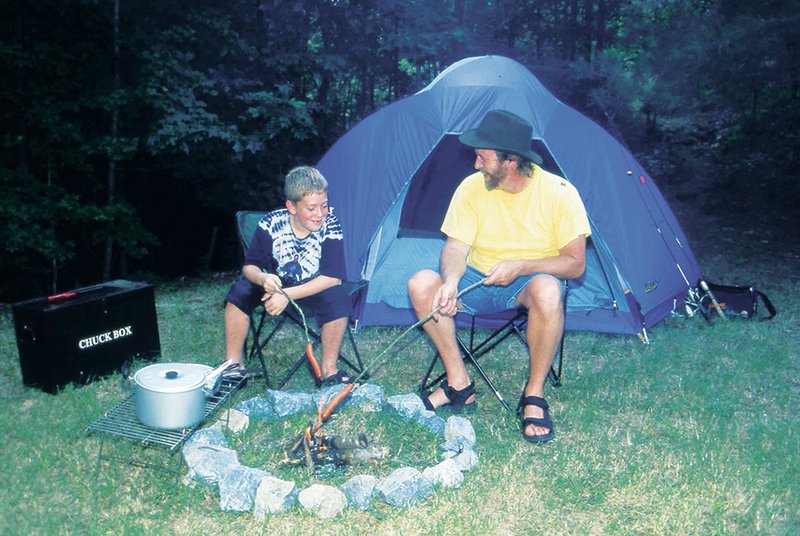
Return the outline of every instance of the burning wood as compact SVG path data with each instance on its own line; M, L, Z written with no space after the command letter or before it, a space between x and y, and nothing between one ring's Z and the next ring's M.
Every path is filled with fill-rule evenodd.
M305 463L310 470L313 466L330 465L359 465L383 459L388 455L388 448L369 445L365 434L360 434L353 436L326 436L319 434L311 435L311 427L309 427L292 447L284 451L284 463L299 464Z

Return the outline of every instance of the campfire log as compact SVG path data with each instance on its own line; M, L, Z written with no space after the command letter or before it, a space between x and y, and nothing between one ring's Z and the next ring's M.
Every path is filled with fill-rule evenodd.
M388 454L388 448L369 445L366 437L363 433L353 436L322 436L310 437L305 435L300 442L295 444L295 447L284 452L285 463L296 464L304 463L311 471L314 466L331 465L358 465L385 458Z

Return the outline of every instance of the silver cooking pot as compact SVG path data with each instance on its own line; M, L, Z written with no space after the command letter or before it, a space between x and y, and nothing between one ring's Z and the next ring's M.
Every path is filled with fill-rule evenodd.
M134 375L135 389L136 414L142 424L154 428L166 430L177 430L191 427L202 421L204 415L206 398L214 394L219 387L223 372L233 365L229 361L215 369L204 365L185 363L167 363L150 365L141 369Z

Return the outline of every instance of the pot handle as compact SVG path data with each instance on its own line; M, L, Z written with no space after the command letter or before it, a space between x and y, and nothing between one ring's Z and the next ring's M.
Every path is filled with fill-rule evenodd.
M226 361L214 369L206 373L205 378L205 383L203 389L206 396L207 397L213 396L219 389L222 379L223 373L237 365L233 361L227 360Z

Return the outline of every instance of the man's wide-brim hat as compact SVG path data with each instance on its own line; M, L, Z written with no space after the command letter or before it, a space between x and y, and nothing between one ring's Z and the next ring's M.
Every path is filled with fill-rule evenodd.
M502 110L491 110L485 115L478 128L464 132L459 137L459 141L464 144L475 148L488 149L513 154L542 165L543 158L531 149L532 127L530 123L513 113Z

